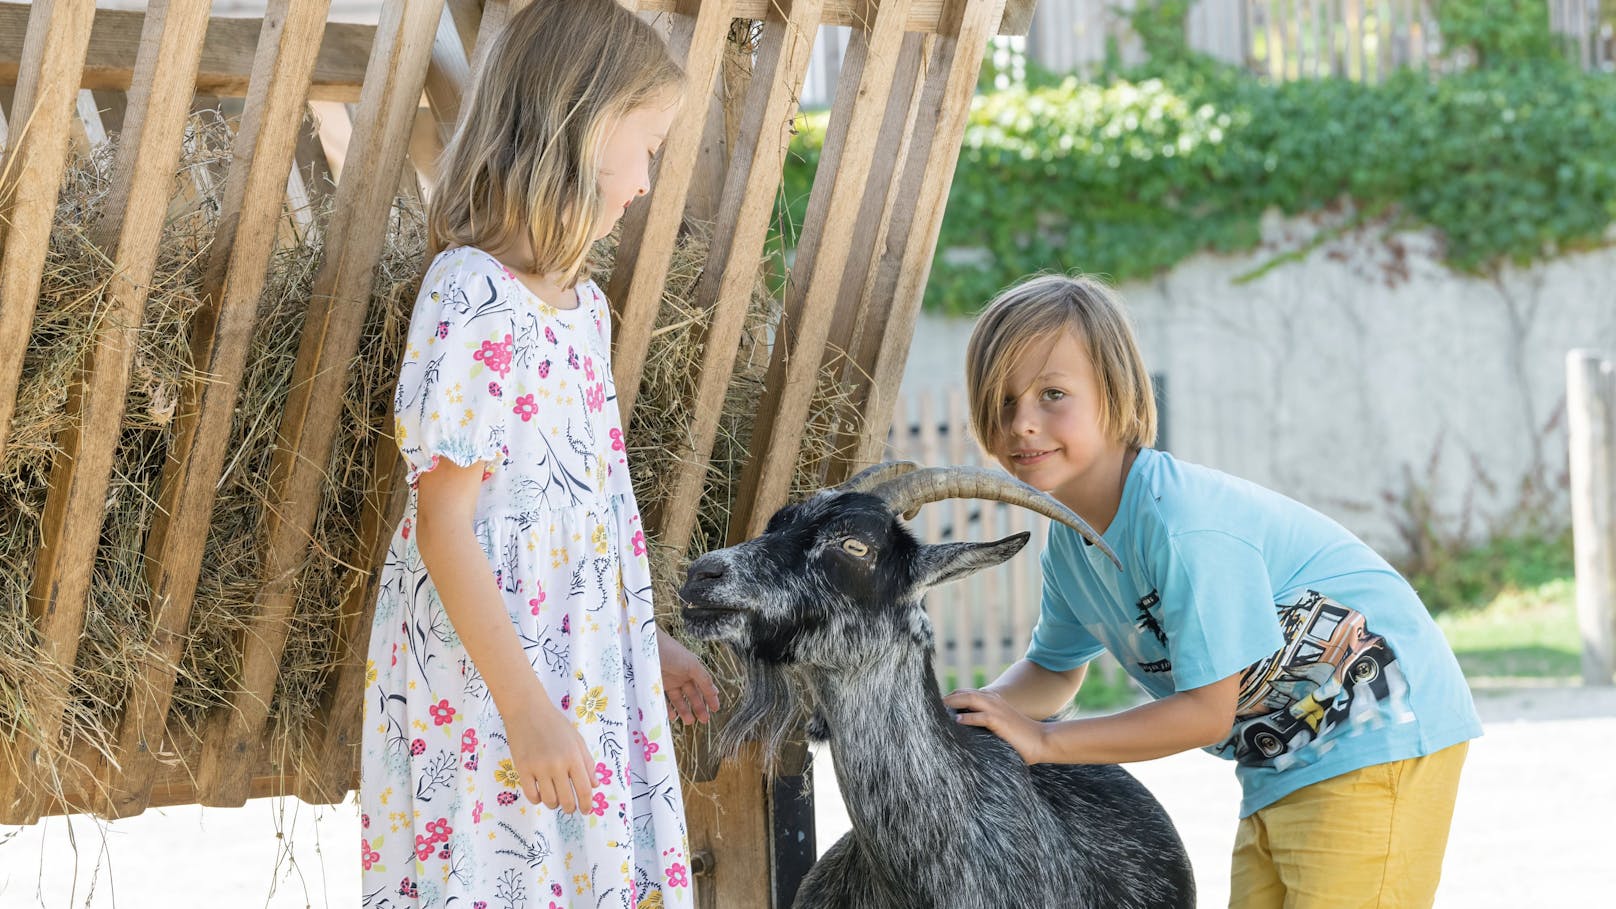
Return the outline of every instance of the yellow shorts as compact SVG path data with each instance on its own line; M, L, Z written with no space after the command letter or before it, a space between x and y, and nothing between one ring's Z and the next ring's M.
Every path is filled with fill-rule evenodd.
M1304 787L1240 821L1233 853L1230 909L1410 909L1433 905L1451 823L1459 778L1469 743L1462 743L1429 755L1360 769Z

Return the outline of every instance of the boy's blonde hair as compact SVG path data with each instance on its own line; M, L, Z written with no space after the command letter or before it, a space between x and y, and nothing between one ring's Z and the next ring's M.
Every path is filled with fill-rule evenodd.
M541 275L563 275L568 286L577 278L604 215L597 182L604 137L612 122L682 83L684 74L653 27L613 0L537 0L513 16L495 41L471 94L461 124L439 158L438 178L428 213L429 242L433 251L455 246L499 246L511 240L528 249L527 268Z
M1121 301L1105 284L1089 276L1052 275L1034 277L999 294L979 315L967 348L966 376L973 434L985 451L996 452L1006 429L1002 401L1024 390L1006 388L1013 367L1028 356L1041 356L1062 332L1068 332L1083 344L1095 369L1100 401L1100 424L1108 437L1128 447L1149 447L1156 440L1157 416L1152 384Z

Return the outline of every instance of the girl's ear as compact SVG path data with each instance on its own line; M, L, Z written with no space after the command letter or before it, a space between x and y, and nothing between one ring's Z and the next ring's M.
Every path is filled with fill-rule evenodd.
M965 577L983 569L1002 564L1022 549L1031 537L1029 532L1021 532L997 541L986 543L973 543L967 542L925 545L917 557L917 571L916 590L922 590Z

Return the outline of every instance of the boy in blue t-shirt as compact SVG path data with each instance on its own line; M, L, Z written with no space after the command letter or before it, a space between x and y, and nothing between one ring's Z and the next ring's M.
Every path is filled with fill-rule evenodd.
M968 392L977 440L1013 475L1059 499L1092 524L1121 559L1121 568L1069 528L1053 526L1045 553L1042 610L1026 657L981 691L958 691L946 698L963 723L988 727L1030 762L1099 763L1147 760L1198 747L1234 761L1243 793L1232 871L1231 907L1430 906L1434 899L1467 741L1482 731L1457 661L1413 589L1378 554L1328 517L1272 491L1151 449L1157 421L1149 378L1121 304L1091 279L1045 275L1004 292L978 320L967 351ZM1076 695L1087 661L1108 649L1156 700L1111 716L1043 723Z

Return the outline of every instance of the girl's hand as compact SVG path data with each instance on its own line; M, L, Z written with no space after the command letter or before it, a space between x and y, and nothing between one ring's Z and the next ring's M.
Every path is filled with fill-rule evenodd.
M684 723L707 723L720 705L717 687L710 673L698 658L669 634L659 628L658 636L664 691L671 709Z
M944 704L960 712L955 719L962 724L986 728L1012 746L1028 765L1046 761L1046 724L1033 720L1016 710L998 694L990 690L958 690L945 697Z
M523 792L529 802L570 813L589 808L595 762L582 737L563 713L557 709L541 694L538 699L528 701L521 710L506 718L506 730L513 763Z

